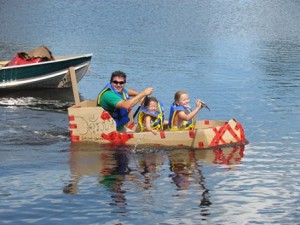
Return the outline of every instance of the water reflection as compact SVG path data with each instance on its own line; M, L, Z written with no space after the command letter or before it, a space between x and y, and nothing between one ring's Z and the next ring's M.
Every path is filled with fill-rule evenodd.
M181 190L188 189L190 185L194 184L198 187L197 190L198 195L200 194L199 206L201 210L200 212L201 216L205 216L209 215L209 207L212 203L210 199L210 194L208 190L205 185L205 178L202 172L202 166L201 162L197 160L196 155L197 150L178 149L176 150L172 150L168 152L169 158L170 171L174 173L171 175L173 183L177 186L177 190ZM213 154L212 150L208 150L206 155ZM194 188L192 186L191 190Z
M107 196L101 196L102 201L108 201L107 204L113 207L112 212L125 215L127 211L128 197L138 199L140 195L144 195L140 190L149 191L154 195L166 188L167 193L177 192L176 196L180 198L180 192L184 192L188 191L192 197L199 196L199 205L201 216L208 216L210 207L213 203L211 199L210 191L206 186L206 180L203 174L203 169L207 164L226 165L228 170L233 165L240 164L244 154L244 146L238 146L221 149L207 150L181 149L162 149L144 148L143 151L136 152L129 148L116 148L95 143L73 143L70 147L70 167L71 177L70 181L63 189L64 194L78 194L81 189L85 189L89 184L80 181L88 177L96 180L96 189L103 189L102 194ZM173 184L173 191L171 186L162 187L160 184L167 180L169 184ZM139 208L146 203L135 201ZM167 197L172 199L172 196Z
M114 169L116 163L112 161L113 157L112 156L113 151L102 149L102 147L96 144L90 144L86 146L76 143L71 145L70 154L70 161L69 159L70 164L71 180L69 184L63 189L64 193L69 194L78 194L78 185L81 178L85 176L100 175L102 172L104 176Z
M195 160L195 155L193 150L173 150L169 152L170 171L174 173L175 174L171 177L174 183L177 187L181 189L185 189L189 186L191 182L200 182L201 176L202 178L201 171L198 172L200 172L198 177L194 177L195 168L197 167Z
M150 189L154 186L153 184L154 180L159 179L161 170L165 159L165 155L164 151L147 152L146 150L146 152L142 152L134 154L132 158L135 162L139 162L137 164L137 169L142 176L141 185L144 189Z
M125 196L126 192L122 187L126 179L130 179L130 172L131 170L128 165L129 161L126 152L120 151L110 155L106 155L106 159L102 163L108 163L111 165L106 164L100 172L100 178L99 183L111 193L112 202L109 204L113 206L117 206L120 208L118 211L120 213L125 213L125 206L127 205ZM122 211L119 210L123 209Z
M71 145L70 158L71 182L63 188L63 192L66 194L75 194L79 193L79 184L81 179L86 176L91 176L98 175L97 183L101 189L102 187L110 193L111 202L107 204L117 207L115 212L122 214L126 213L126 191L123 187L123 184L126 180L135 179L131 172L132 171L129 165L129 160L127 150L118 149L107 146L106 147L96 144L80 145L82 144L75 144Z
M242 159L244 156L245 145L239 145L241 146L236 146L225 148L219 148L211 150L206 150L196 151L195 154L196 159L207 163L228 165L227 169L231 169L230 165L235 165L240 164Z

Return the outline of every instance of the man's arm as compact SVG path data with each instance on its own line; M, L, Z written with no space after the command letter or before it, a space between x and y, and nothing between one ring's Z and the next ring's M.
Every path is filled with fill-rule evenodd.
M127 89L128 95L131 96L135 96L139 94L140 93L133 89Z
M116 105L117 108L130 109L134 107L138 102L146 96L151 94L153 92L153 88L149 88L151 87L147 88L141 92L139 93L135 96L134 97L127 100L123 100L119 101Z

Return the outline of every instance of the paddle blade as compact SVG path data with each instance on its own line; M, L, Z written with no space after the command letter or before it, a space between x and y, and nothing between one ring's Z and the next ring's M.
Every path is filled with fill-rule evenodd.
M203 102L201 102L203 107L204 107L210 111L210 108Z

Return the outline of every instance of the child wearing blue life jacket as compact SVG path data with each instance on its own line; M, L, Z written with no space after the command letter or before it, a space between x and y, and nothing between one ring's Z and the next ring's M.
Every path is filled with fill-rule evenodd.
M169 122L164 120L164 111L162 103L158 101L155 97L150 97L146 96L142 105L138 117L138 123L140 131L150 131L154 134L156 135L159 131L163 130L164 126L168 124L168 123Z
M203 106L201 100L199 99L196 100L196 106L194 110L191 109L190 104L189 106L190 100L188 94L186 91L177 91L175 94L174 100L175 100L172 104L170 110L169 123L169 129L172 130L187 130L194 129L195 123L195 119L197 115L197 114Z

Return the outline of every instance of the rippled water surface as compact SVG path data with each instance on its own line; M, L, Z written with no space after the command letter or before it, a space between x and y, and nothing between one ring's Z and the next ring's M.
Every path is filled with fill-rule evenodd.
M93 53L91 71L79 83L80 99L95 99L99 91L108 81L112 70L123 70L128 74L127 86L139 90L152 86L156 97L167 107L171 104L175 91L182 89L188 90L193 106L196 98L200 98L208 104L212 111L201 110L197 119L216 119L227 120L234 117L243 124L249 145L225 149L205 150L171 149L140 146L119 148L94 144L71 144L69 137L67 108L73 104L72 90L49 90L6 93L0 92L0 224L209 224L299 224L300 210L300 141L300 29L300 3L296 1L214 1L136 1L30 1L0 1L0 60L9 60L17 51L30 50L43 44L49 47L54 55L78 53Z

